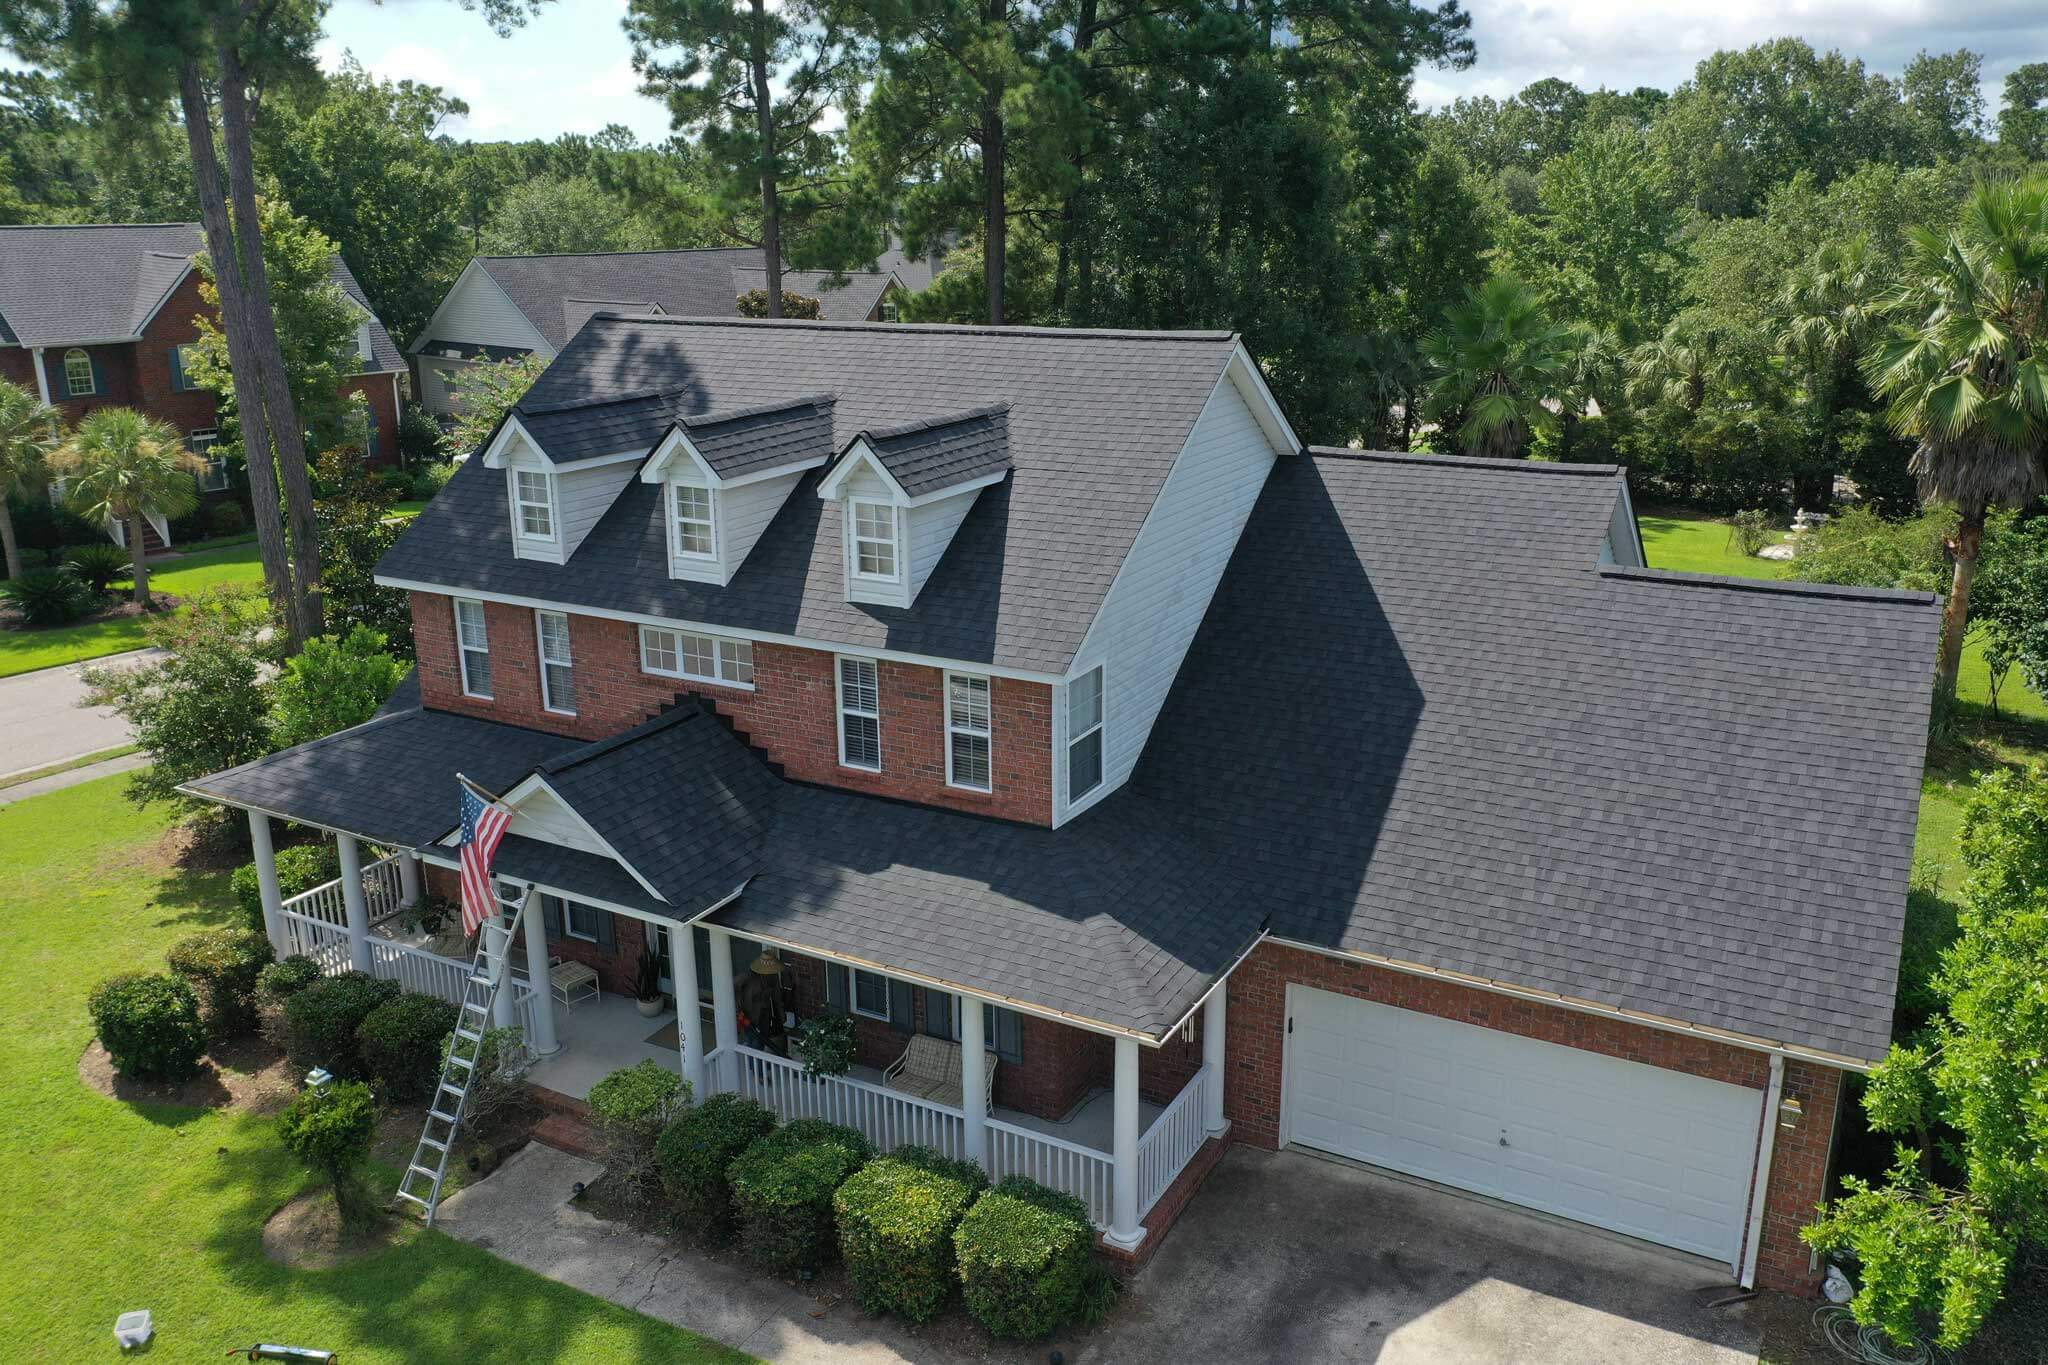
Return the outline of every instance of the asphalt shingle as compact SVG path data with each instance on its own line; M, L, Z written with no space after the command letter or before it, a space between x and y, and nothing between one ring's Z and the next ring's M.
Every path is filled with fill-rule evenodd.
M942 417L915 420L862 433L871 449L908 497L915 498L1010 470L1011 466L1008 443L1008 403L997 403Z

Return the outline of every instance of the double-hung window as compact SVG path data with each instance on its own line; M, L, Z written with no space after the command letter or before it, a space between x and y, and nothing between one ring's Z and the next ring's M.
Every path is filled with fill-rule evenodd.
M948 673L947 680L947 780L949 785L984 792L991 790L992 778L991 750L992 732L991 686L989 678Z
M461 685L464 695L490 700L492 694L492 675L485 614L482 602L458 598L454 603Z
M643 669L647 672L739 687L751 687L754 681L753 642L647 626L640 631Z
M1099 786L1103 777L1104 673L1099 665L1067 685L1067 756L1069 801L1076 801Z
M596 908L573 901L564 902L566 912L565 926L568 937L595 943L601 939L601 916L605 913Z
M851 969L850 1005L854 1013L866 1017L883 1020L891 1019L889 982L883 975L858 969Z
M73 348L65 353L63 365L67 397L91 396L96 392L94 366L90 355L82 349Z
M226 490L230 484L228 461L225 456L216 456L213 449L218 445L219 434L216 428L190 431L186 443L189 450L206 462L205 471L198 476L198 484L202 492L217 492Z
M198 349L190 343L171 347L169 354L171 377L171 387L174 392L187 392L197 390L200 386L192 376L191 366Z
M838 692L840 723L840 761L845 766L873 771L881 769L878 674L878 664L872 659L840 658L838 662Z
M542 471L516 470L514 476L518 528L521 535L529 539L552 540L554 516L551 475Z
M893 504L857 499L851 501L852 538L853 542L852 567L858 577L896 581L898 574L897 511Z
M699 558L714 558L716 554L716 540L714 510L715 491L703 485L678 483L670 485L674 550L677 555Z
M549 611L536 611L541 671L543 705L549 711L573 715L577 708L568 616L562 613Z

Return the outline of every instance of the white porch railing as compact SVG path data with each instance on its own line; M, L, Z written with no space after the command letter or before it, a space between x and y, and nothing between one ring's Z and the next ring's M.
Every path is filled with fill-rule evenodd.
M1113 1211L1114 1163L1109 1154L1037 1131L990 1118L987 1122L990 1149L989 1176L995 1182L1016 1174L1078 1197L1087 1207L1092 1221L1099 1228L1109 1228Z
M402 908L403 893L398 855L377 860L362 869L365 900L370 922L375 923ZM346 909L340 878L335 878L282 902L284 912L342 927L346 926Z
M961 1111L849 1077L808 1075L801 1064L741 1045L737 1049L737 1092L764 1104L784 1122L799 1118L818 1118L857 1129L884 1152L909 1144L926 1145L956 1159L964 1152L964 1117Z
M1215 1083L1211 1068L1204 1065L1156 1118L1139 1140L1137 1156L1138 1180L1138 1211L1141 1218L1150 1211L1207 1140L1204 1097L1208 1086Z

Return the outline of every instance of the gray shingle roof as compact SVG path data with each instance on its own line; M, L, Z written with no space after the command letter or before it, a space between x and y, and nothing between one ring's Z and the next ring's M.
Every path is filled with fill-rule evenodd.
M407 366L402 353L378 317L366 294L355 278L343 257L338 253L330 259L330 278L342 292L370 313L372 356L367 368L357 373L385 373L405 370Z
M860 322L869 318L895 277L885 271L851 271L836 277L832 272L784 270L783 290L818 300L824 321ZM734 296L766 288L766 270L758 264L733 268Z
M842 597L838 519L823 515L812 475L792 493L728 586L670 579L658 487L629 484L565 566L513 558L503 482L471 460L378 565L380 575L458 590L492 592L1037 671L1064 673L1237 342L1228 335L671 319L593 321L553 363L521 405L540 408L667 391L690 413L736 409L831 392L835 450L858 433L1005 399L1012 476L979 497L911 609L849 604Z
M495 873L540 884L577 898L606 902L666 918L676 916L676 908L650 895L628 871L611 858L510 833L502 839L493 864Z
M694 446L721 479L730 479L813 460L828 460L833 452L832 409L837 399L829 394L808 396L785 402L685 416L679 419Z
M676 419L671 395L655 393L620 398L606 403L563 408L515 408L520 424L555 464L568 465L581 460L635 451L645 455L673 425Z
M1374 954L1860 1059L1881 1057L1887 1044L1919 789L1938 605L1927 595L1808 589L1594 565L1620 480L1571 468L1416 457L1335 458L1327 453L1276 467L1132 780L1137 794L1174 801L1193 838L1240 854L1284 937Z
M22 346L125 339L134 336L183 273L192 256L203 249L203 236L197 223L0 227L0 314Z
M517 256L478 256L476 260L553 349L560 351L588 320L592 310L583 310L572 328L565 304L571 300L633 300L633 312L656 308L672 317L732 316L736 307L733 268L761 263L760 250L753 248L695 250Z
M941 417L922 419L862 433L871 449L908 497L918 498L1011 469L1008 441L1008 403L996 403Z

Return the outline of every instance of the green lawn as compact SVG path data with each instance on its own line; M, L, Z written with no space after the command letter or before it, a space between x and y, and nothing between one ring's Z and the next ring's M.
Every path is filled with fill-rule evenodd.
M143 620L135 616L40 630L0 630L0 677L132 650L144 646ZM152 591L186 597L221 583L262 584L262 570L253 538L220 547L198 550L151 567Z
M11 1194L0 1220L0 1337L8 1360L111 1359L113 1320L120 1311L148 1306L156 1317L155 1359L218 1361L227 1349L261 1340L325 1348L350 1362L598 1360L745 1361L748 1357L534 1275L416 1224L398 1245L339 1270L298 1273L267 1261L259 1244L262 1222L309 1181L280 1148L271 1120L248 1115L118 1103L80 1082L76 1062L91 1036L85 999L99 979L123 969L161 969L163 951L175 938L232 918L225 874L181 875L160 848L170 821L161 812L139 813L121 797L123 779L110 777L0 809L0 1045L0 1066L11 1113L0 1129L0 1177Z

